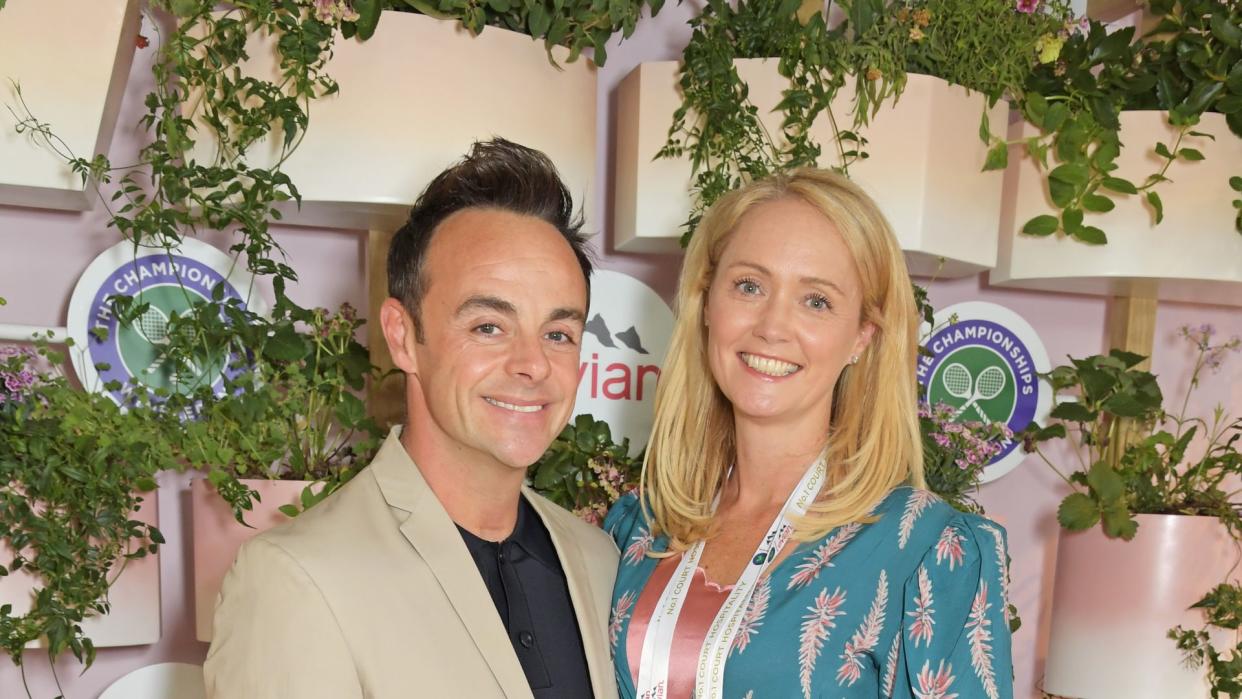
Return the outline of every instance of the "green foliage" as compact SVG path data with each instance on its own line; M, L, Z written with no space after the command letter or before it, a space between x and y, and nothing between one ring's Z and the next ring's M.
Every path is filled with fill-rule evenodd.
M608 508L622 495L637 487L643 458L642 454L633 457L629 456L629 439L623 439L619 444L614 442L608 424L589 415L579 415L572 424L568 424L532 469L531 478L533 489L592 524L601 524Z
M618 32L627 39L633 32L645 6L653 16L663 7L664 0L504 0L384 0L387 9L416 12L444 19L458 19L471 32L478 34L487 26L496 26L523 33L544 41L549 54L556 45L569 48L568 61L574 62L584 49L592 49L591 59L597 66L603 66L607 60L606 43ZM360 22L358 35L365 40L370 34L364 34ZM368 0L368 4L379 5L379 0ZM363 4L355 0L355 8Z
M174 456L164 436L174 425L165 414L150 404L144 390L134 390L127 409L122 409L104 394L81 390L70 384L60 369L65 356L51 349L46 336L37 342L37 358L17 353L0 364L0 371L31 371L29 362L45 365L36 371L36 379L20 399L0 402L0 532L0 539L9 547L0 558L0 580L21 571L35 578L29 610L18 614L10 604L0 606L0 649L20 666L25 644L43 637L52 658L67 650L88 666L94 661L95 648L80 626L87 617L109 612L107 590L126 561L152 554L163 540L159 530L132 517L155 486L153 474L171 464Z
M323 309L307 310L290 305L278 307L275 318L262 323L237 304L228 306L227 318L196 313L192 318L172 320L173 333L181 323L207 346L231 348L237 374L225 379L223 393L217 394L207 385L169 395L163 408L177 414L190 416L170 438L180 468L201 469L241 523L260 496L238 479L273 478L321 482L316 488L306 487L299 506L287 505L280 510L291 516L323 499L369 463L382 437L382 429L368 416L359 395L369 378L378 380L365 348L354 339L361 322L347 304L335 315Z
M1231 422L1219 411L1211 424L1181 415L1168 416L1162 408L1163 394L1152 373L1134 368L1145 358L1114 349L1109 355L1075 359L1043 376L1057 393L1071 392L1077 398L1059 403L1050 414L1059 424L1047 427L1032 424L1022 435L1029 451L1039 451L1039 443L1073 436L1086 456L1078 469L1063 477L1075 490L1059 506L1058 521L1069 530L1082 531L1100 524L1107 536L1131 540L1138 528L1133 513L1217 516L1236 536L1242 533L1242 520L1227 488L1227 480L1242 473L1242 459L1235 445L1242 436L1242 419ZM1213 347L1205 342L1199 347L1190 391L1196 386L1201 372L1219 360L1219 351L1236 346L1236 341ZM1201 458L1187 460L1187 449L1202 429L1209 443Z
M1016 102L1029 123L1040 129L1040 136L1021 142L1035 160L1047 168L1049 152L1057 164L1048 174L1048 193L1055 206L1063 212L1058 230L1089 244L1104 242L1104 232L1063 214L1075 209L1101 213L1111 209L1115 196L1142 193L1157 225L1164 219L1163 203L1156 190L1176 163L1204 160L1204 152L1181 145L1187 136L1207 136L1194 130L1205 111L1221 113L1234 136L1242 137L1242 48L1237 40L1242 33L1242 6L1228 0L1150 1L1149 14L1159 19L1151 33L1137 38L1132 27L1110 32L1093 20L1086 31L1069 33L1053 60L1041 64L1032 72ZM1153 144L1160 166L1139 183L1118 175L1116 160L1122 147L1118 133L1121 110L1162 110L1176 131L1172 142ZM1072 179L1057 176L1068 166L1078 175ZM1023 232L1042 235L1042 228L1031 232L1029 221ZM1242 213L1234 223L1242 234Z
M702 14L690 22L695 31L684 54L680 83L684 96L659 157L689 157L693 165L695 201L682 241L686 244L703 211L728 190L781 169L813 165L821 160L823 146L811 138L810 127L818 119L825 119L833 131L831 147L842 171L868 155L865 128L884 105L899 98L909 71L932 74L986 95L991 104L1004 96L1019 94L1037 59L1036 44L1043 35L1063 29L1069 12L1063 2L1048 3L1046 11L1029 14L1018 12L1010 0L928 0L910 3L863 0L839 3L847 19L831 27L820 12L800 22L798 0L743 0L734 6L724 0L709 0ZM775 110L781 114L781 133L769 134L760 121L757 107L749 101L749 88L738 75L732 61L745 58L772 58L789 84ZM985 167L1004 167L1008 154L1007 144L992 135L985 115L980 137L991 146ZM833 100L852 94L853 105L847 116Z
M1212 644L1208 628L1212 626L1237 632L1242 621L1242 588L1235 584L1224 583L1216 587L1190 608L1205 610L1206 624L1202 628L1191 630L1178 626L1168 632L1168 637L1174 640L1192 667L1206 666L1207 674L1214 697L1224 695L1232 699L1242 698L1242 642L1230 649L1227 657L1221 654Z

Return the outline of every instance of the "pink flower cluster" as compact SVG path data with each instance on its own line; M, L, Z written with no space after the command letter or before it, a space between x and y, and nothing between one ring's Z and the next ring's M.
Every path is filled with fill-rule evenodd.
M592 459L587 463L595 479L584 490L589 493L590 501L574 509L573 513L584 521L597 526L601 524L610 506L622 496L638 487L634 479L636 474L627 473L621 469L608 457L600 459Z
M312 0L308 3L313 7L315 18L322 23L331 25L342 21L349 22L357 21L360 17L347 0Z
M1001 451L1004 444L1013 439L1013 432L1008 426L1000 423L987 424L976 421L955 421L957 409L941 402L933 406L920 402L918 409L919 417L931 421L933 428L929 436L940 447L955 454L954 463L963 470L982 467Z
M28 361L36 356L35 351L29 348L12 346L0 346L0 404L7 402L21 400L26 392L34 385L38 378L37 374L27 366Z

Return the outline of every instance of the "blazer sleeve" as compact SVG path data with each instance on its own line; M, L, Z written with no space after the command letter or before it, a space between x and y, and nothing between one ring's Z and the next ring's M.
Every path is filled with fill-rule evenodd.
M361 699L363 694L351 653L333 613L311 577L283 548L262 539L255 539L242 546L234 565L224 580L215 613L213 640L203 669L208 699Z
M1007 588L1008 584L1008 561L1005 531L1000 525L973 515L960 515L949 522L904 587L903 625L893 647L900 659L890 656L884 687L892 697L919 696L956 696L960 699L1014 699Z

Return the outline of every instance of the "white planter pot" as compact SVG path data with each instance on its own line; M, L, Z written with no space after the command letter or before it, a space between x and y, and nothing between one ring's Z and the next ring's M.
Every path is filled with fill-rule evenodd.
M160 604L161 596L159 555L158 551L136 560L116 562L111 573L117 578L107 591L111 609L107 615L89 617L82 623L82 630L97 647L131 646L157 643L161 636ZM0 578L0 604L12 604L14 615L26 614L32 606L32 595L35 589L43 587L42 581L22 570ZM158 527L159 513L157 491L142 494L143 502L131 518ZM0 543L0 563L7 566L11 560L11 549ZM32 648L45 646L42 640L28 645Z
M977 135L985 98L937 78L913 74L896 106L884 105L863 133L870 158L850 165L851 177L874 197L891 223L914 274L954 277L978 273L995 265L1003 172L980 172L988 150ZM643 63L618 88L615 243L618 250L646 252L675 250L691 205L691 166L688 158L652 160L664 144L672 117L681 102L677 61ZM780 114L772 112L789 82L778 74L776 60L746 59L734 61L740 77L749 87L749 95L770 135L780 135ZM820 115L811 132L824 149L820 166L838 165L828 117ZM844 88L834 103L838 121L850 119L853 93ZM1008 111L1002 102L988 111L993 130L1003 131Z
M0 15L0 101L17 107L17 97L8 80L20 82L23 98L36 118L48 125L74 155L87 158L108 151L135 48L139 24L138 0L29 0L9 2ZM75 210L87 210L95 199L61 157L17 131L11 115L4 111L0 113L0 204Z
M599 226L594 210L596 147L596 70L585 58L565 64L566 49L553 50L561 68L551 66L544 44L522 34L490 26L474 37L457 23L404 12L384 12L374 36L366 42L338 38L325 72L340 84L340 93L313 101L305 138L283 167L304 198L301 207L285 206L286 222L353 228L389 229L403 222L416 198L433 177L465 154L472 142L499 136L545 152L558 168L576 203L584 204L589 228ZM252 58L244 70L250 74L277 81L273 49L256 36L247 48ZM274 163L275 149L255 148L249 153L254 165ZM197 156L211 158L213 144L204 138Z
M1082 533L1060 533L1044 688L1049 694L1085 699L1208 699L1209 691L1203 670L1185 667L1181 652L1165 634L1176 625L1198 629L1205 622L1201 611L1187 609L1215 586L1225 581L1239 554L1226 529L1215 518L1165 515L1138 515L1139 531L1131 542L1106 538L1098 527ZM1227 632L1216 640L1218 649L1236 642Z
M1204 137L1186 137L1181 146L1200 149L1207 159L1195 162L1178 159L1166 173L1173 181L1155 186L1164 205L1164 220L1158 227L1142 195L1117 196L1115 209L1106 213L1087 213L1085 223L1105 230L1110 242L1096 247L1063 236L1035 237L1020 233L1026 222L1037 215L1057 213L1046 193L1046 171L1039 170L1033 160L1011 149L1010 166L1006 173L999 258L990 276L991 284L1044 290L1105 295L1131 295L1199 303L1242 305L1242 237L1235 229L1235 211L1230 202L1242 195L1229 189L1228 177L1240 174L1238 166L1242 161L1242 140L1229 131L1221 114L1205 114L1195 130L1216 136L1214 141ZM1147 175L1159 170L1161 160L1152 149L1158 141L1172 147L1174 132L1160 112L1137 111L1121 113L1121 139L1125 146L1116 162L1119 174L1140 186ZM1037 135L1035 129L1024 121L1011 125L1010 140ZM1050 166L1055 167L1055 158L1050 154Z
M195 625L197 640L210 643L212 636L212 623L216 601L224 578L234 561L238 550L244 543L258 534L288 520L287 516L277 510L283 505L297 503L308 481L283 481L259 479L241 479L242 483L259 492L261 498L245 516L249 528L237 522L230 508L204 478L191 481L191 500L193 536Z

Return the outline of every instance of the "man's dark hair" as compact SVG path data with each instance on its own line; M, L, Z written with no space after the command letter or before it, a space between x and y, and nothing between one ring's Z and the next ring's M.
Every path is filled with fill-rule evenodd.
M580 265L589 293L592 264L586 252L586 238L581 232L583 222L581 212L575 215L571 196L552 162L543 153L500 138L474 143L465 158L441 173L427 186L411 210L409 220L394 234L387 260L389 295L400 300L414 319L416 341L425 342L425 335L420 316L421 301L427 289L428 279L424 268L427 250L438 225L455 212L471 208L496 209L537 218L555 227L570 245Z

